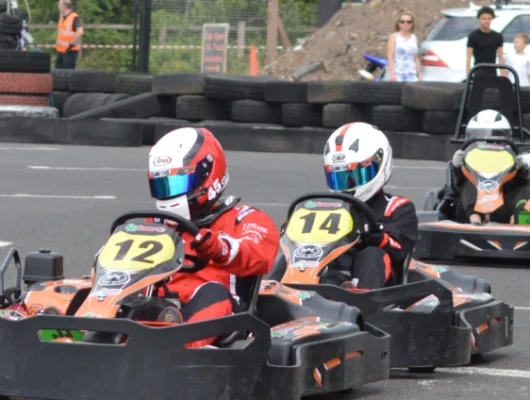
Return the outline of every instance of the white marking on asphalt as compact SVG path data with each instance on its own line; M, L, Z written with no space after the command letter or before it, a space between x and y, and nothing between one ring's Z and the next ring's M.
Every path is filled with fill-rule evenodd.
M62 150L60 148L48 147L0 147L0 150L11 151L58 151Z
M438 368L437 370L449 373L449 374L472 375L482 375L498 377L521 378L526 379L530 379L530 371L521 370L501 369L488 368L474 367L456 367L452 368Z
M82 199L105 200L114 200L118 197L114 196L103 195L89 196L79 196L71 195L73 196L65 195L50 195L28 194L0 194L0 198L37 198L60 199Z
M40 166L28 166L28 168L36 170L57 170L88 171L124 171L145 172L147 169L133 168L124 168L102 167L62 167Z
M11 245L13 242L0 241L0 247L5 247Z
M517 306L513 308L516 310L523 311L530 311L530 307L525 307Z

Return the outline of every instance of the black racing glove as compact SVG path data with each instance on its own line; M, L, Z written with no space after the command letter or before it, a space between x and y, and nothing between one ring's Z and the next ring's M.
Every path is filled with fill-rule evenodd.
M372 232L366 235L364 239L364 242L366 246L373 246L378 247L383 243L384 237L384 231L381 230L376 232Z

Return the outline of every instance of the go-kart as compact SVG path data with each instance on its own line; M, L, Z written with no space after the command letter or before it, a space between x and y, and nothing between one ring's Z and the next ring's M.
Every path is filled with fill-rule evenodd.
M291 288L315 291L325 298L360 308L366 321L391 335L391 367L408 367L411 371L425 372L434 371L435 367L465 365L471 362L471 355L486 353L513 343L514 307L497 300L492 296L489 283L475 277L461 274L445 266L435 266L407 258L396 273L393 281L384 288L375 290L347 289L340 287L340 283L352 279L351 271L338 269L336 262L346 253L362 249L362 241L366 234L380 228L370 208L352 196L332 193L310 193L295 200L289 207L286 225L281 237L281 249L270 277Z
M504 204L504 186L517 175L515 158L519 153L519 146L525 144L525 138L529 132L522 126L518 77L512 90L512 84L507 78L486 76L468 80L468 84L462 103L457 130L451 142L461 144L460 150L466 151L462 170L465 177L474 184L477 191L475 211L487 217ZM454 183L449 162L447 166L446 183L442 189L431 189L426 195L423 211L417 212L420 222L419 235L413 255L416 259L428 262L439 262L462 265L525 266L530 255L530 226L510 224L486 223L479 225L471 224L456 213L460 194ZM501 113L509 119L515 133L518 133L519 141L514 140L515 135L500 137L469 137L465 132L465 120L481 110L477 104L486 87L497 87L501 93ZM466 109L468 89L471 84L474 85L469 103L475 109L469 114ZM514 72L509 66L487 65L477 65L470 73L482 68L503 68Z
M363 384L388 378L390 337L386 333L366 323L358 309L325 299L314 292L296 290L273 281L265 281L253 276L237 279L236 290L244 309L232 316L202 322L176 324L171 313L163 314L167 307L179 307L178 293L168 292L167 281L177 272L192 273L204 268L208 262L185 252L181 235L198 233L198 228L193 223L166 212L129 212L112 223L110 238L96 257L94 275L77 279L64 279L61 255L47 251L28 254L22 275L20 255L12 248L1 268L1 299L0 337L2 360L0 367L0 396L46 399L91 399L138 400L147 398L162 399L268 399L293 400L308 395L348 390ZM17 271L16 286L4 291L4 274L13 260ZM185 348L186 343L215 336L214 348ZM147 216L178 223L179 233L163 224L143 222ZM85 376L98 383L87 386Z

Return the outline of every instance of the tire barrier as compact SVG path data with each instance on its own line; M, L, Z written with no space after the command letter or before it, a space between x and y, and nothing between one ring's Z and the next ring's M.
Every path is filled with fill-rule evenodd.
M361 121L375 124L389 136L396 157L401 158L445 161L450 159L457 147L449 142L456 126L457 117L464 90L464 84L435 82L400 83L392 82L354 82L334 81L292 82L273 78L211 74L178 73L159 75L94 71L78 71L52 70L53 87L47 88L46 78L35 78L24 87L38 87L41 92L51 90L51 104L59 109L60 117L69 121L65 126L71 131L76 122L98 120L118 126L123 123L134 127L133 136L139 132L143 137L141 145L151 145L160 137L172 129L184 126L203 126L212 130L228 150L287 152L321 154L326 139L333 130L342 125L354 121ZM524 125L530 128L530 88L522 87L521 92ZM493 90L487 90L483 100L483 108L499 108L500 96ZM0 83L0 89L10 90L19 78L11 77L9 82ZM21 96L11 92L0 95L0 100L6 96ZM120 128L115 136L126 141ZM139 142L134 136L126 146ZM3 58L0 51L0 73Z

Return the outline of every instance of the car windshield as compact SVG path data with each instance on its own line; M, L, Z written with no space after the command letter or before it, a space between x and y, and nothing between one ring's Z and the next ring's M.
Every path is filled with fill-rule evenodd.
M473 17L444 17L428 36L426 40L431 41L448 41L459 40L466 37L474 30L479 28L479 23L477 18Z

